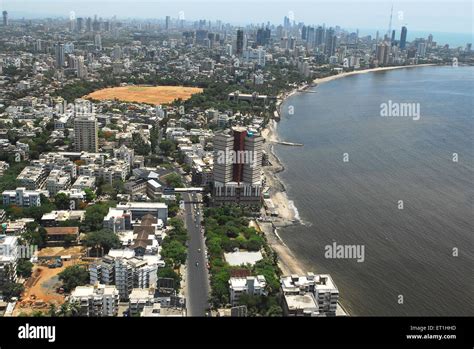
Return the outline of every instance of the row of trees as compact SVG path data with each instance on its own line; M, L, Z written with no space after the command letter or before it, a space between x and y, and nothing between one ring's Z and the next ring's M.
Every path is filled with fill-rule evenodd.
M266 243L265 239L253 228L248 228L249 222L244 215L244 210L237 206L226 206L219 208L210 208L205 211L206 240L210 261L211 301L214 307L220 307L229 303L229 292L228 283L233 269L248 269L252 275L262 275L266 278L268 296L264 297L246 295L239 300L241 305L246 305L250 315L281 316L282 310L278 303L279 277L280 273L274 253ZM256 251L263 250L264 258L253 265L240 266L236 268L229 265L224 259L224 252L232 252L235 248L244 249L250 251Z

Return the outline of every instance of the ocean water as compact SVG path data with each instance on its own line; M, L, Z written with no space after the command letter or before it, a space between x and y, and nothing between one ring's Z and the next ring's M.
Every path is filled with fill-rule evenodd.
M318 273L330 273L338 286L343 304L352 315L447 315L474 315L474 286L473 281L474 259L474 217L473 213L474 183L473 141L474 137L473 103L474 99L474 67L419 67L356 75L321 84L312 90L318 93L298 93L284 102L282 119L277 128L281 140L303 143L304 147L275 146L275 151L287 169L278 175L285 182L289 197L298 208L303 224L281 229L278 234L308 269ZM364 246L365 258L363 262L352 259L331 259L325 257L325 247L334 244ZM414 116L381 116L381 104L389 103L413 103L420 108L419 120ZM293 114L288 113L290 105L295 109ZM348 155L348 161L344 162L344 154Z

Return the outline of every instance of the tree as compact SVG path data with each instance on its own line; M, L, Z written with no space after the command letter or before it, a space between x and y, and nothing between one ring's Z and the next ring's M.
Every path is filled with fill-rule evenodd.
M66 292L72 291L75 287L89 283L89 274L87 269L78 265L74 265L66 268L59 274L59 280L63 282L63 287Z
M70 208L70 200L69 195L68 195L64 193L57 193L55 197L55 204L58 210L66 210Z
M104 229L90 233L89 232L85 238L85 242L86 246L90 247L95 248L97 253L98 248L103 249L104 253L108 253L111 248L117 248L121 246L120 240L114 232L108 229Z
M12 300L11 299L15 297L18 298L20 297L24 290L24 286L19 283L7 282L2 285L1 289L0 289L4 299L8 302Z
M19 259L17 265L17 274L22 277L25 278L31 277L33 265L28 259Z
M164 179L165 183L169 186L175 188L183 187L181 176L175 173L169 173Z
M163 140L159 145L160 150L167 156L168 156L173 152L174 152L176 148L175 143L170 140Z
M166 267L158 269L158 278L169 278L174 280L174 287L177 292L180 288L181 276L177 273L170 267L166 266Z
M170 260L174 267L178 267L180 265L185 263L186 259L186 248L180 241L172 240L168 237L164 239L162 246L162 251L161 253L165 260Z
M84 191L86 195L85 196L86 201L89 202L93 201L96 197L96 194L89 188L85 188Z
M84 221L82 226L84 231L96 231L101 229L103 224L103 219L108 212L108 204L98 203L87 207L86 210Z

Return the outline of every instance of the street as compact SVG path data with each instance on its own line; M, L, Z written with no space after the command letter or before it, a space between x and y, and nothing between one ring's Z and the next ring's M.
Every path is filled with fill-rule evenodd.
M197 194L192 194L184 193L183 197L185 209L185 222L188 232L189 239L188 242L187 268L187 292L187 312L188 316L205 316L208 307L209 289L209 282L207 266L206 250L203 235L201 232L201 219L202 213L200 208L200 204L195 204L190 202L198 201Z

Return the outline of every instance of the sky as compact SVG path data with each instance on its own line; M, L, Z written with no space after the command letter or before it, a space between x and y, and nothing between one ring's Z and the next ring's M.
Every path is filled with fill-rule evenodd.
M97 15L106 18L116 15L119 18L163 18L168 15L176 19L182 10L186 20L204 19L213 20L219 19L233 24L264 23L268 21L274 24L282 24L284 16L289 16L297 22L304 22L308 24L325 24L329 26L339 25L344 28L357 29L380 29L382 33L388 30L391 6L393 5L392 28L398 29L404 24L413 31L426 31L456 33L473 33L473 5L471 0L418 0L414 1L402 0L389 1L385 0L335 0L331 1L307 0L284 1L279 0L132 0L0 0L0 9L8 11L11 18L23 18L54 17L59 16L68 17L71 10L75 12L76 17Z

